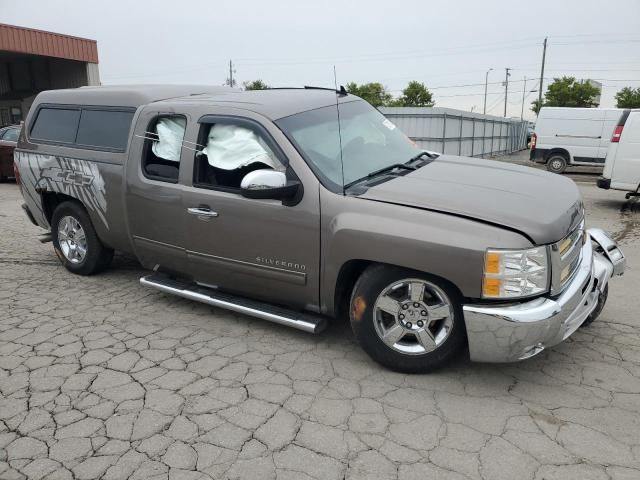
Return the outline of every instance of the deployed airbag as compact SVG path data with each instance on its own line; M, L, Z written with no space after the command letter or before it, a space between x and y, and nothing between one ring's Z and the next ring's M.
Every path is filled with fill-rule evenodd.
M158 140L153 143L152 148L153 153L159 158L176 162L180 162L180 154L186 126L186 120L181 117L163 117L156 123L156 132L158 136Z
M201 152L207 155L208 163L214 167L226 170L234 170L258 162L263 163L277 170L284 171L284 166L276 160L267 146L252 130L234 125L215 124L210 128L207 145Z

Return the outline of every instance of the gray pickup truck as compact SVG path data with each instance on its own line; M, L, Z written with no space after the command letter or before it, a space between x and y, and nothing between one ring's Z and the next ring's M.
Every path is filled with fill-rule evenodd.
M605 304L610 276L624 273L624 254L602 229L585 229L584 207L576 185L567 178L521 166L424 152L367 102L344 91L314 88L241 91L220 87L170 86L115 86L49 91L37 95L20 136L14 159L26 213L33 223L47 230L61 263L71 272L90 276L108 267L115 250L133 254L150 273L139 280L148 287L314 333L322 331L328 318L349 319L356 339L372 358L390 368L407 372L427 371L448 362L467 346L472 361L507 362L529 358L569 337L579 326L593 322Z

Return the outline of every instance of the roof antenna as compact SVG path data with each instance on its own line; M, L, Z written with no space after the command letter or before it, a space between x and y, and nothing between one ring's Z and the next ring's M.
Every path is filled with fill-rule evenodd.
M338 127L338 132L339 140L341 172L342 176L343 196L344 194L344 187L345 183L344 172L344 167L342 149L342 143L340 117L339 100L339 96L343 96L342 92L345 91L346 92L342 85L340 91L338 90L336 68L334 64L333 68L334 78L334 82L336 94L336 104Z

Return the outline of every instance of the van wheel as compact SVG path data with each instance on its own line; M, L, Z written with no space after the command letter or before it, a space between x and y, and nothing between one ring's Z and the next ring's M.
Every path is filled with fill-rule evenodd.
M108 267L113 257L113 250L104 246L98 237L86 210L77 202L68 201L60 204L53 213L51 224L54 250L63 265L71 272L82 275L89 275L97 273Z
M547 163L547 170L554 173L558 173L558 174L562 173L566 170L567 166L567 161L564 155L560 154L554 154L548 158Z
M440 279L423 273L391 266L377 265L368 268L357 281L352 294L350 306L350 320L355 337L365 351L377 362L393 370L409 373L426 372L442 366L452 359L461 349L465 341L461 296L454 287Z

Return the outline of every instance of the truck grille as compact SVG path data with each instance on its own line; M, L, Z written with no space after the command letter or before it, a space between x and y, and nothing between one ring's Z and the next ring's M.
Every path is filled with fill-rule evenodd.
M582 247L586 239L584 219L577 228L564 238L551 246L551 259L552 271L551 294L559 294L572 279L578 268L582 260Z

